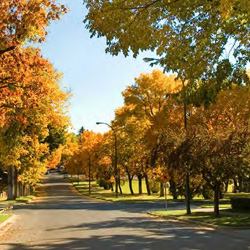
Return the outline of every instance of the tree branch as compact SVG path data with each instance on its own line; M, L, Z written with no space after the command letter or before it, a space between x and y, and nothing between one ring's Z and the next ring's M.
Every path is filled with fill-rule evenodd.
M0 51L0 55L2 55L7 52L14 50L16 47L17 46L11 46L5 49L1 50Z

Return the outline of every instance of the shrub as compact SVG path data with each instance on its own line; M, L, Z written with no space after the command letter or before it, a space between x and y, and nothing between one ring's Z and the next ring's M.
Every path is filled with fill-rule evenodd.
M213 190L207 185L203 185L202 190L203 191L201 191L204 198L205 199L212 199L214 194Z
M242 210L250 209L250 198L236 197L232 197L230 201L233 209L244 209Z
M106 181L102 179L97 181L99 182L98 183L100 187L104 187L106 185Z
M112 187L112 183L110 181L101 179L101 180L98 181L99 186L102 187L107 190L111 188Z
M150 182L150 186L152 193L158 193L160 190L160 185L158 181L152 180Z

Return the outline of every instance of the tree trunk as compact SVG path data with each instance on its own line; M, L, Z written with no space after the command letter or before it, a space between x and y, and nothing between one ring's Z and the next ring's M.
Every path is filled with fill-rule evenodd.
M164 192L163 183L161 180L160 185L160 197L163 197L164 196Z
M13 185L13 169L10 165L8 168L8 194L7 199L10 200L14 200L14 196Z
M227 193L228 191L229 181L228 179L225 183L225 188L224 192Z
M89 178L89 194L91 194L91 159L89 155L89 174L88 172Z
M78 174L77 172L78 180L78 184L79 186L80 177L79 168L78 170Z
M14 197L17 198L18 196L18 181L17 183L18 175L18 171L15 166L13 169L13 189Z
M24 196L25 194L25 186L22 182L21 184L21 196Z
M20 196L23 196L23 185L20 181L20 185L19 183L20 187Z
M18 182L18 197L23 196L22 189L22 183L20 182Z
M27 192L26 194L26 186L27 185L23 184L23 196L26 196Z
M120 194L123 194L121 186L120 177L118 180L118 183Z
M138 175L138 190L139 194L142 194L142 175Z
M188 171L186 174L186 212L187 214L191 214L190 201L190 179Z
M129 184L130 192L133 196L134 194L132 183L133 177L130 176L130 174L128 174Z
M219 183L216 179L215 183L214 192L214 213L216 217L219 217L219 199L220 185L220 181Z
M147 192L148 195L151 195L151 192L148 178L147 174L144 175L145 179L145 180Z
M24 189L24 196L28 196L28 187L25 183L24 186L25 184Z
M238 186L236 178L233 179L234 185L233 193L236 193L238 189Z
M242 176L240 175L238 176L239 184L239 192L243 192L243 183Z
M170 184L170 191L173 197L173 199L177 200L178 198L176 187L176 185L175 180L174 182L171 178L169 182Z

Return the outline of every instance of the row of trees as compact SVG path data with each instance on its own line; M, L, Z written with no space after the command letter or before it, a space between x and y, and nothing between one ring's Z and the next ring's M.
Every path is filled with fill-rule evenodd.
M42 57L40 50L26 44L37 43L44 41L46 36L46 28L52 21L60 18L60 16L66 12L65 6L56 4L54 0L48 0L44 1L38 0L31 1L15 0L2 0L0 6L0 108L0 170L8 173L8 199L13 199L26 193L37 183L47 167L55 167L60 161L60 145L64 143L67 127L69 124L69 120L67 116L67 109L69 94L63 90L60 83L62 75L54 69L52 64L46 59Z
M250 117L250 94L248 85L244 84L240 85L229 84L218 95L215 102L208 105L193 103L203 92L203 85L197 82L196 89L188 82L184 82L187 106L184 115L184 94L182 80L176 80L176 75L167 75L159 71L154 71L150 74L141 74L139 78L135 78L135 84L127 87L123 93L124 101L124 106L116 110L112 126L116 133L118 140L118 168L119 176L129 180L131 194L134 194L132 180L136 176L139 181L139 192L142 193L141 180L145 179L148 195L151 194L155 182L160 182L162 176L167 173L170 177L170 190L175 200L180 195L189 196L189 200L198 193L203 193L205 198L211 198L211 191L214 191L215 212L218 216L219 211L218 206L220 197L226 190L230 180L234 180L237 185L243 178L249 181L250 175L249 161ZM67 170L71 173L84 173L90 177L96 177L107 182L113 182L115 177L114 162L114 140L112 130L103 135L88 131L84 131L81 135L77 149L67 164ZM87 172L91 169L91 175Z
M151 66L158 64L162 66L165 71L175 73L182 86L182 90L179 94L179 102L183 104L183 123L184 129L183 133L182 146L179 150L184 152L179 164L186 166L185 170L180 173L185 175L185 180L187 204L187 213L190 213L189 199L190 195L190 174L194 169L191 165L191 154L189 150L193 142L191 138L198 138L192 128L191 114L196 114L196 107L204 107L205 111L210 104L216 102L218 92L231 88L232 84L247 86L250 81L245 71L250 58L249 51L249 40L250 10L246 0L220 1L189 0L183 1L176 0L164 1L140 1L130 0L125 2L121 0L106 2L95 0L85 0L84 3L88 10L84 21L92 36L106 37L106 52L115 55L122 53L127 57L131 52L135 58L141 51L150 50L157 54L157 59L147 57L144 61L151 62ZM216 143L214 136L213 138L215 146L211 148L207 145L207 153L214 149L219 155L219 147L221 151L224 144ZM154 138L160 139L157 132ZM151 107L148 113L152 116ZM215 160L210 159L210 164ZM201 141L200 146L205 144Z

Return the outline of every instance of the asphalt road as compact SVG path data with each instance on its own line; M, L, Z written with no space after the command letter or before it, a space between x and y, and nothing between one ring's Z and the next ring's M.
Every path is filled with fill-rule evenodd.
M72 250L89 249L107 250L111 249L148 250L155 249L193 250L204 249L215 250L230 249L241 250L250 249L250 231L223 230L217 230L205 228L178 222L152 218L143 213L148 209L159 208L163 205L159 203L153 204L127 204L103 202L98 200L85 198L79 195L72 189L71 184L65 181L61 175L55 173L45 177L43 189L40 193L40 197L34 203L24 206L20 206L14 211L18 218L6 234L0 238L0 249L17 250L38 249L59 250L68 249Z

